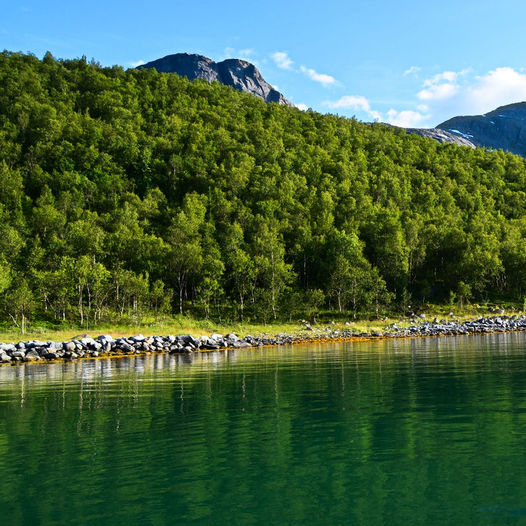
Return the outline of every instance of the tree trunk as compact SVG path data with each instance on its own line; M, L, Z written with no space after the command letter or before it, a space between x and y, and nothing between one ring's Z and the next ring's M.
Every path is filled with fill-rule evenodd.
M82 287L81 285L78 286L79 296L79 302L78 304L79 308L79 312L81 324L82 326L84 322L83 306Z
M240 299L240 311L241 321L243 321L244 305L244 297L242 293L240 291L239 295Z

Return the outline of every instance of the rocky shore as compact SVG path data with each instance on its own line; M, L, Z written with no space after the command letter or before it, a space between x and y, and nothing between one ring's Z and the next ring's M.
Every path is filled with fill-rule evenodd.
M190 335L148 336L139 335L130 337L114 338L108 335L101 335L96 338L84 337L63 342L47 341L33 341L13 343L0 343L0 364L16 364L26 362L50 361L147 354L154 353L180 354L225 349L234 349L322 341L341 340L358 340L392 338L447 336L504 332L526 331L526 316L490 316L462 322L439 320L414 323L407 327L399 327L395 324L388 326L384 332L361 333L354 332L350 329L336 330L329 328L313 330L307 323L305 332L294 335L281 334L273 337L257 337L247 336L241 338L232 333L225 336L218 334L196 338Z

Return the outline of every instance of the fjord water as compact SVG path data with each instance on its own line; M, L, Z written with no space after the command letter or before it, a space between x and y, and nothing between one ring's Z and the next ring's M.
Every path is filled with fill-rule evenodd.
M0 523L8 525L121 524L390 524L520 524L526 521L526 336L519 334L299 346L204 354L182 357L154 356L0 368Z

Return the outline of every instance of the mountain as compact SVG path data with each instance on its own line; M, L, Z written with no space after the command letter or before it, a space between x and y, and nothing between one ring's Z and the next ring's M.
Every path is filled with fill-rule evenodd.
M147 63L138 67L138 69L153 68L159 72L168 73L174 73L192 80L199 78L212 82L216 81L222 84L233 87L239 91L246 92L261 98L267 102L276 102L281 105L294 106L291 102L264 80L259 71L254 65L246 61L238 59L229 59L219 62L215 62L209 58L197 54L177 53Z
M459 135L450 131L446 131L441 129L435 128L428 129L422 128L406 128L407 133L413 133L419 135L423 137L431 138L441 143L452 143L457 144L463 146L468 146L472 148L477 147L474 143L465 136Z
M466 139L477 145L495 149L502 149L520 155L526 156L526 102L520 102L500 107L484 115L470 116L458 116L439 124L436 128Z

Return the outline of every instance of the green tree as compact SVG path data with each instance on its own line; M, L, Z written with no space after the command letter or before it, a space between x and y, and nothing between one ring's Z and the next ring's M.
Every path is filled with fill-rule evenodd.
M181 210L175 214L168 230L167 240L170 247L168 258L168 266L175 279L175 286L178 293L179 313L183 315L183 302L189 278L194 274L198 273L202 265L203 254L201 242L202 238L200 230L204 226L206 210L206 198L194 193L186 196Z
M11 286L7 293L5 304L6 311L16 326L20 328L22 335L24 335L26 331L26 327L28 319L34 311L35 307L35 302L33 293L25 279L17 276L13 281Z

